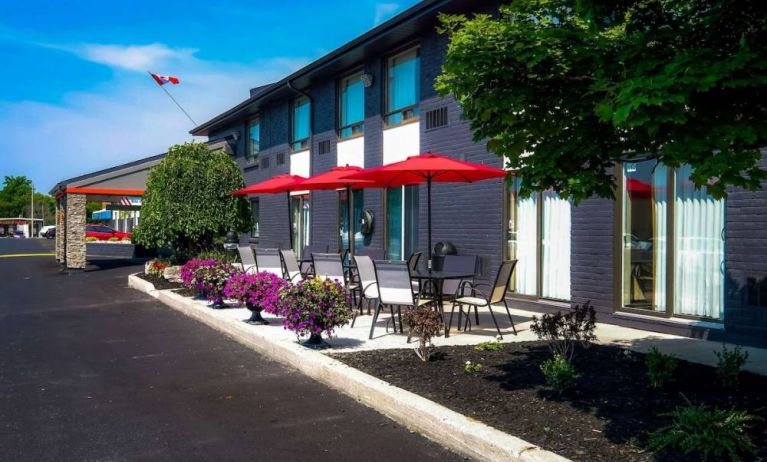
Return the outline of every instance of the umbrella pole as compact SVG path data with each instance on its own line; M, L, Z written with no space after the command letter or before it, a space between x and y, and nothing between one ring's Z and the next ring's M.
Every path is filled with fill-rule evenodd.
M353 198L351 189L350 185L347 185L346 192L347 192L348 222L348 237L349 255L350 263L352 263L354 254L354 221Z
M428 271L432 271L432 228L431 205L431 192L432 180L430 175L427 179L427 208L428 230L428 249L427 253L428 257Z
M298 253L294 248L293 236L292 221L291 198L290 191L286 191L287 202L288 218L288 222L289 228L288 226L290 244L290 248Z

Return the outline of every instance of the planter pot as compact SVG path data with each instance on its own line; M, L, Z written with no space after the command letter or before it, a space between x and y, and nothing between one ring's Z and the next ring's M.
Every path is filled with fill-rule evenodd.
M250 310L252 314L250 318L244 322L246 322L249 324L258 325L269 325L269 322L263 318L261 314L262 310L261 306L256 306L250 303L246 303L246 307Z
M302 343L305 347L316 349L320 349L327 348L329 345L323 341L321 333L312 333L309 338Z
M220 297L215 299L211 302L210 307L213 309L222 309L227 307L222 298L221 299Z

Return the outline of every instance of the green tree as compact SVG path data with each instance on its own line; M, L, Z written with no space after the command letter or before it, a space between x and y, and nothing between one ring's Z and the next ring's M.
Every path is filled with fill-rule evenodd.
M461 105L477 141L486 141L488 149L502 157L522 178L522 194L551 188L576 201L592 196L613 197L615 179L612 172L617 162L652 158L674 168L687 163L693 168L692 180L718 197L725 197L728 185L756 190L767 175L757 164L767 140L767 2L760 0L516 0L501 9L500 16L443 16L441 31L449 36L446 60L435 87L443 95L452 94Z
M23 215L29 209L32 189L32 181L25 176L5 176L3 182L3 187L0 191L0 216L5 217L18 217Z
M205 144L193 143L171 146L166 157L150 171L143 199L140 222L133 234L134 241L149 247L170 247L180 254L189 255L212 247L215 238L223 235L230 230L244 232L250 228L250 204L244 197L231 196L231 192L245 186L241 171L228 155L221 151L211 152Z

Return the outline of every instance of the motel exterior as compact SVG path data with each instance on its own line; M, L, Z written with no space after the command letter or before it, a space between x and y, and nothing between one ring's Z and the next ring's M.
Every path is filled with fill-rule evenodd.
M732 188L726 200L716 200L691 185L688 168L672 169L641 162L621 165L617 170L616 200L590 199L576 206L548 191L523 200L514 185L495 180L469 184L435 184L433 188L433 242L451 241L460 254L479 255L478 277L490 280L503 259L519 259L509 294L510 306L542 312L591 301L600 321L655 331L756 344L767 341L767 189L752 193ZM248 185L285 173L309 177L337 166L352 165L368 168L403 160L408 156L430 152L502 168L502 159L487 151L483 143L473 143L468 123L461 119L461 109L452 98L440 98L432 87L444 58L447 39L435 31L438 13L497 12L497 2L456 0L426 0L276 83L252 89L248 99L190 131L194 135L208 137L211 148L229 151L244 173ZM342 191L298 191L291 194L290 207L293 229L289 230L285 195L252 197L254 227L243 239L258 247L289 247L291 231L297 253L310 244L335 249L345 247L347 199ZM363 210L374 216L373 232L365 236L355 227L355 248L383 249L390 259L404 259L414 251L426 252L426 186L354 191L352 201L358 228Z

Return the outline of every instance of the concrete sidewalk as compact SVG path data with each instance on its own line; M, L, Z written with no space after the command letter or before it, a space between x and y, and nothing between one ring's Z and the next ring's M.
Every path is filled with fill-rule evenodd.
M598 323L595 333L600 344L620 346L634 351L645 352L654 345L663 352L676 355L680 359L716 367L717 358L714 353L722 348L722 343L646 331L609 324ZM354 328L349 325L337 329L333 338L327 339L332 348L323 352L328 353L348 352L364 350L405 348L416 346L406 344L406 336L392 331L386 332L386 321L390 314L381 312L372 340L368 339L372 317L368 315L358 316ZM480 323L467 332L456 330L458 314L457 308L449 338L442 336L432 338L436 347L451 345L471 345L495 339L497 332L488 311L480 309ZM512 342L533 341L538 339L530 330L531 318L537 313L511 308L518 335L514 335L504 308L494 306L494 312L502 331L504 343ZM282 341L296 341L296 335L282 328L282 319L265 313L264 317L273 323L268 326L252 326L242 323L244 329ZM753 347L743 347L750 354L745 369L758 374L767 375L767 350ZM231 308L222 310L210 310L210 315L228 321L241 321L250 317L250 312L244 308ZM203 301L194 301L202 307L208 305ZM450 307L446 306L448 317ZM735 348L728 343L727 348Z

